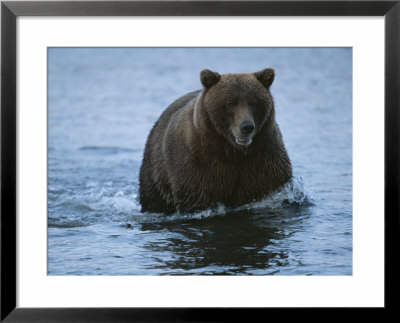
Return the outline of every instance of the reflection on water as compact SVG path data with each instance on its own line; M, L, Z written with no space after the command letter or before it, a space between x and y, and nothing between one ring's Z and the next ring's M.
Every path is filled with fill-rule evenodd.
M172 222L142 223L142 230L160 233L167 232L168 239L147 242L144 246L152 257L156 268L163 270L163 274L218 274L222 275L235 274L270 274L277 271L277 267L288 265L289 250L282 249L279 245L286 239L293 235L296 230L301 230L303 220L309 215L306 207L294 207L285 209L285 216L282 217L282 210L255 211L251 213L244 211L228 213L224 216L210 217L204 219L179 222Z

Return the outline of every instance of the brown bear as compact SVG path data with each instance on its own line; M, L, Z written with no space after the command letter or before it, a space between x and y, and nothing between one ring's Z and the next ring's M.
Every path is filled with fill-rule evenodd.
M219 203L231 208L262 199L291 179L292 175L291 163L284 145L281 133L275 119L274 102L269 90L275 76L274 69L268 68L258 72L246 74L229 74L221 75L206 69L200 72L200 77L203 89L184 95L171 104L161 115L148 136L139 177L139 193L142 212L150 211L167 213L180 212L192 212L216 207Z

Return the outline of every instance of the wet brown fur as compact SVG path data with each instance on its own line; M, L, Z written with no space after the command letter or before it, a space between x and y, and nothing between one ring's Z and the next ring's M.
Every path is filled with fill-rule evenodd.
M139 194L142 212L148 211L170 213L177 211L182 212L191 212L214 207L221 203L231 208L263 198L287 182L292 176L291 163L285 148L279 128L275 120L274 104L269 88L274 78L274 72L271 68L251 74L227 74L221 76L217 73L205 70L201 74L203 90L188 93L175 101L164 111L150 132L146 145L139 178L140 184ZM239 132L239 124L243 119L252 117L255 124L255 130L252 142L249 146L240 146L234 141Z

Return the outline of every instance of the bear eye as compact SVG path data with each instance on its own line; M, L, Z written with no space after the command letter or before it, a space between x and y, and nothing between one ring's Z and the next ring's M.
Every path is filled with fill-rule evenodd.
M237 100L231 100L227 101L227 106L229 107L233 107L237 105L238 104Z

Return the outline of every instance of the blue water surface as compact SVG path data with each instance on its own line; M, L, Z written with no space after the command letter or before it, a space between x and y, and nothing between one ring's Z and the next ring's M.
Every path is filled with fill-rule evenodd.
M333 275L352 275L352 48L48 48L48 275ZM276 104L276 115L294 170L293 181L263 201L243 206L233 210L224 207L191 214L176 214L170 215L141 213L138 198L138 174L148 133L160 114L170 103L183 94L201 88L199 73L205 67L220 73L254 72L267 67L275 68L276 77L271 89Z

